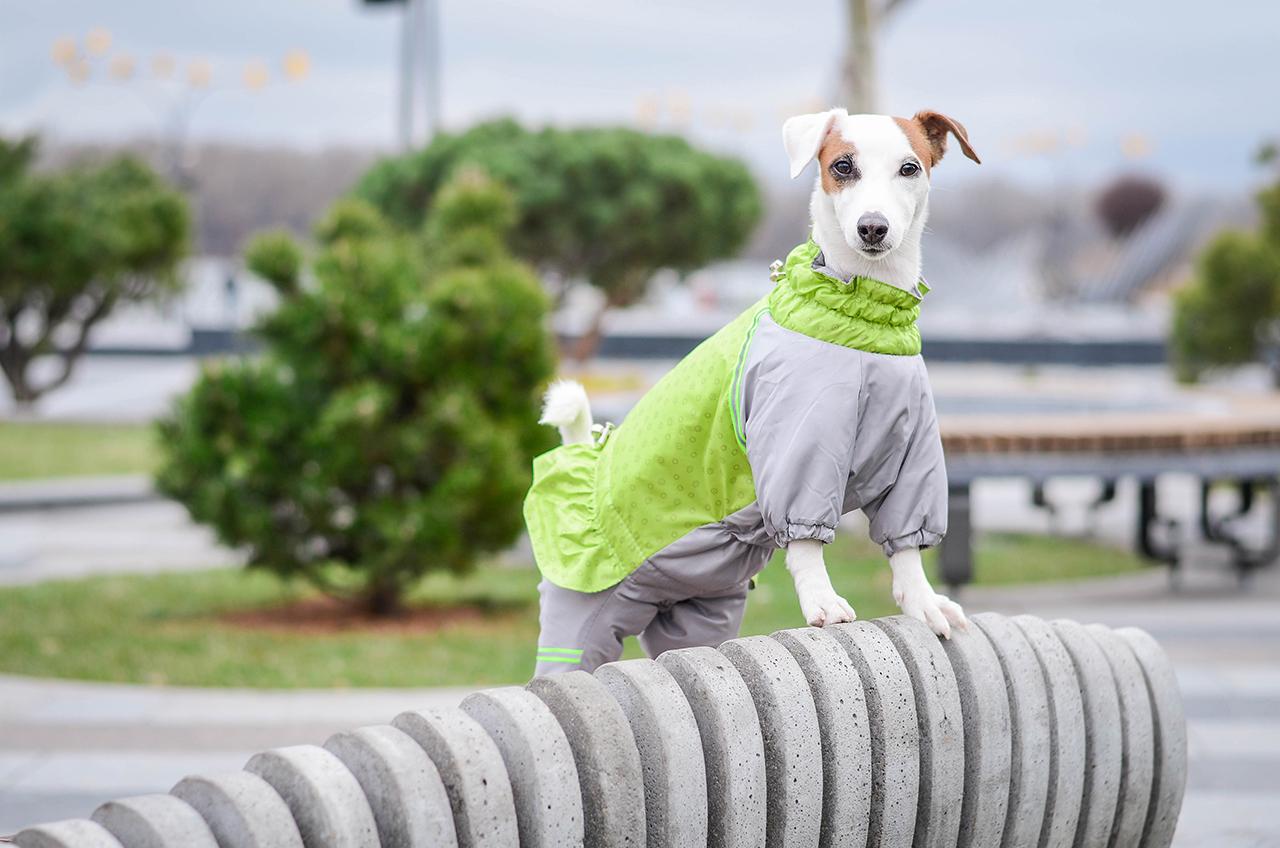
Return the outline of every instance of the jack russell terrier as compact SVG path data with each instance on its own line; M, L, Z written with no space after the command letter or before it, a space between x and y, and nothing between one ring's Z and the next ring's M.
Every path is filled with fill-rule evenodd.
M905 614L924 622L942 638L967 624L961 607L933 590L922 568L920 551L941 541L947 522L947 479L935 410L915 321L927 287L921 278L921 241L927 216L930 175L953 135L966 157L979 162L960 122L928 110L908 119L833 110L789 118L782 133L793 179L816 159L819 169L811 200L812 238L774 266L774 287L768 295L695 349L645 395L617 428L594 426L585 390L575 382L559 382L549 389L541 422L558 427L564 443L534 460L534 480L523 508L542 579L537 674L595 668L620 657L624 637L635 634L651 657L673 648L719 644L738 635L751 579L783 547L804 619L813 626L852 621L856 612L832 587L822 556L842 514L861 508L893 571L893 597Z

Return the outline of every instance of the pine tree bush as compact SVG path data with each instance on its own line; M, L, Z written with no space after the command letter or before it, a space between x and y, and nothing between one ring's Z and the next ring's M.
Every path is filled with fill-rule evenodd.
M263 235L248 248L246 262L281 292L282 305L257 328L267 350L259 357L212 363L160 426L165 457L158 479L160 488L186 505L194 518L213 527L222 541L247 551L250 566L307 579L331 594L357 599L375 614L393 613L414 581L428 572L465 572L480 556L510 546L522 528L520 505L529 482L531 456L549 446L553 434L537 424L539 392L554 371L553 343L546 329L547 300L533 272L503 248L515 212L509 192L476 172L464 172L440 193L420 234L410 238L388 224L374 208L360 201L341 201L317 227L317 249L311 262L279 233Z

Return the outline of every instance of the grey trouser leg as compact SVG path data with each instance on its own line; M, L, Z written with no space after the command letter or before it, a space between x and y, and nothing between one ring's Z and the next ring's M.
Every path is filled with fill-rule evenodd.
M649 656L655 658L668 650L698 646L716 647L739 634L747 599L748 585L743 582L732 593L712 598L692 598L662 608L639 637L639 642Z
M680 601L646 600L636 592L637 586L624 583L598 593L582 593L562 588L543 580L539 586L541 599L539 644L535 677L579 669L592 671L600 665L617 660L621 655L624 637L636 635L647 654L656 657L667 650L696 646L716 646L737 636L745 609L748 587L746 581L717 597L685 599Z
M656 605L631 601L617 596L622 584L596 593L583 593L557 586L544 579L539 585L540 601L540 629L535 677L581 669L591 671L600 665L617 660L621 654L625 636L641 633L657 613Z
M583 593L559 587L544 580L540 583L540 632L535 676L581 669L589 671L620 657L626 636L639 636L642 647L652 657L675 648L718 645L738 635L745 607L749 580L765 566L773 550L745 544L709 527L696 530L650 559L617 585L597 593Z

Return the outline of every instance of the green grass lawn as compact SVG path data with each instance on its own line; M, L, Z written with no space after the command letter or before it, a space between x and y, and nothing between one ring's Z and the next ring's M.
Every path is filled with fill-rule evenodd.
M486 685L519 683L530 677L537 634L536 573L528 568L482 568L465 579L429 578L414 592L412 603L453 609L461 605L477 610L471 617L454 618L429 634L390 631L296 632L231 625L220 618L230 612L274 607L311 596L310 590L261 573L229 569L148 576L111 576L0 589L0 672L49 677L180 685L275 687ZM982 584L1091 577L1137 570L1141 561L1130 554L1076 541L1026 536L993 536L980 541L976 568ZM889 571L883 557L867 543L841 536L829 549L828 560L835 585L864 619L896 612L891 600ZM801 624L797 603L780 556L759 576L749 601L742 634L768 633ZM631 639L627 656L643 655Z
M0 421L0 480L14 480L74 476L86 476L152 472L155 448L152 428L146 425L127 425Z

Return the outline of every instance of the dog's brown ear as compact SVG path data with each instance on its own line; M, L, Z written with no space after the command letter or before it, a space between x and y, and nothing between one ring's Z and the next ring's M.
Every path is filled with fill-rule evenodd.
M941 160L946 150L948 133L954 134L965 156L977 163L982 162L970 144L966 130L962 124L946 115L937 112L925 110L916 113L913 120L920 127L931 150L932 165Z

